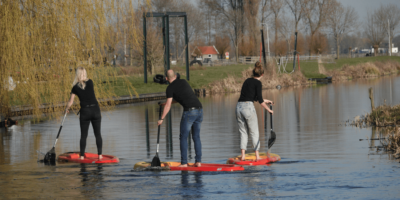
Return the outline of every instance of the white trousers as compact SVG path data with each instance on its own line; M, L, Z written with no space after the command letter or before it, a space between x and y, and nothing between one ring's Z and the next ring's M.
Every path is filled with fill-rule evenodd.
M253 148L257 151L259 150L260 146L259 136L258 121L256 112L254 107L254 103L252 102L239 102L237 103L236 112L236 116L239 128L240 140L240 148L244 150L247 150L248 137L249 134L252 139Z

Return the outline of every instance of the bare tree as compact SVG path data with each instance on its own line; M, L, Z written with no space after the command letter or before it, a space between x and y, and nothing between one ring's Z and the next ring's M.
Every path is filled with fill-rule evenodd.
M278 41L278 35L280 23L280 12L283 10L284 2L283 0L270 0L269 3L270 8L272 12L274 19L273 21L274 25L275 34L274 49L275 55L277 54L276 50L276 46Z
M340 51L340 44L342 37L343 34L352 32L356 30L357 28L357 22L358 16L353 7L347 6L349 7L344 7L341 3L337 2L334 2L332 7L332 11L330 15L328 15L327 22L329 30L332 33L336 43L336 49L337 59L339 59Z
M298 25L304 14L304 10L305 4L306 1L302 0L285 0L286 4L293 15L294 16L295 32L298 32Z
M320 28L324 26L326 22L328 14L330 16L332 5L334 1L334 0L304 0L304 15L305 19L304 19L310 30L310 36L309 53L311 56L311 52L313 44L314 36Z
M259 26L257 21L258 19L259 10L259 6L260 0L248 0L246 4L245 5L245 16L247 21L248 26L247 28L250 42L254 44L254 48L251 50L253 55L257 52L258 52L258 45L260 40L258 39L260 34L258 30Z
M389 42L388 40L389 45L388 50L392 50L392 41L394 37L395 33L399 27L400 19L400 9L394 4L389 4L387 5L381 5L377 12L378 21L381 23L384 23L389 37Z
M295 20L289 19L285 16L283 16L282 19L282 21L286 22L284 24L283 22L279 28L279 31L283 37L284 37L287 44L287 52L290 52L291 50L291 46L290 48L291 41L293 34L293 33L297 27Z
M386 14L383 13L385 12L374 11L372 14L368 12L367 15L367 19L366 24L364 27L364 32L369 41L370 44L373 45L374 51L374 56L377 53L379 46L383 41L385 37L386 33L386 27L384 21L381 20L385 18L381 16Z
M244 15L244 0L204 0L204 5L210 7L214 11L220 13L220 16L224 18L224 19L231 27L228 32L230 36L232 42L235 47L236 61L238 61L239 51L239 43L242 38L244 34L244 28L245 24L243 15Z

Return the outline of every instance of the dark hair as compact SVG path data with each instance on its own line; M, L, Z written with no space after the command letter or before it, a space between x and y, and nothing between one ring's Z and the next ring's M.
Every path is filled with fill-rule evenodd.
M259 77L264 74L264 69L262 67L260 62L258 60L255 64L255 68L253 70L253 76L255 77Z

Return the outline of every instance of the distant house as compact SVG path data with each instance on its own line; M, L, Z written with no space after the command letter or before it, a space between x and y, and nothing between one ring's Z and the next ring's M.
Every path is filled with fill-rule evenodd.
M209 58L211 61L218 60L219 51L214 47L216 46L196 46L194 50L193 51L192 55L195 55L196 59L204 61L204 59Z
M388 53L388 43L383 43L378 49L378 53ZM392 44L392 53L398 53L398 47L394 47L394 44ZM375 48L371 47L371 53L374 53L374 49Z

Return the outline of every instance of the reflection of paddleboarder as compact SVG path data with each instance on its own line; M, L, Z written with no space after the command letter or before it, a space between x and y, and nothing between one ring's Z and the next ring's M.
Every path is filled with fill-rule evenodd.
M260 81L264 74L264 70L261 65L260 62L256 62L253 71L253 77L248 79L244 82L241 90L241 94L237 104L236 111L236 116L239 127L240 139L241 156L241 160L245 160L245 151L247 150L248 136L249 135L252 137L253 147L255 150L256 157L256 161L260 160L259 153L260 142L259 141L259 135L257 115L255 110L253 101L257 101L267 110L272 114L274 111L270 110L266 104L273 103L272 101L262 98L262 85Z
M187 159L188 139L189 132L192 128L192 138L193 138L196 156L195 157L195 166L200 168L201 164L201 158L202 154L201 150L200 131L201 124L203 120L203 112L202 105L194 93L192 89L185 79L177 79L174 70L168 70L166 79L170 83L166 90L167 101L163 111L163 114L161 118L158 122L159 127L162 124L165 117L170 110L171 105L173 99L182 105L184 109L181 120L180 125L180 137L181 165L178 167L187 167Z
M80 101L80 126L81 130L80 149L80 159L84 159L84 155L86 146L86 141L88 134L89 126L91 122L96 139L96 143L98 151L99 159L102 159L102 148L101 125L101 114L97 99L96 99L94 91L93 81L87 78L87 74L85 69L83 67L79 67L76 71L76 75L71 92L71 96L69 101L67 105L66 113L72 105L76 94Z

